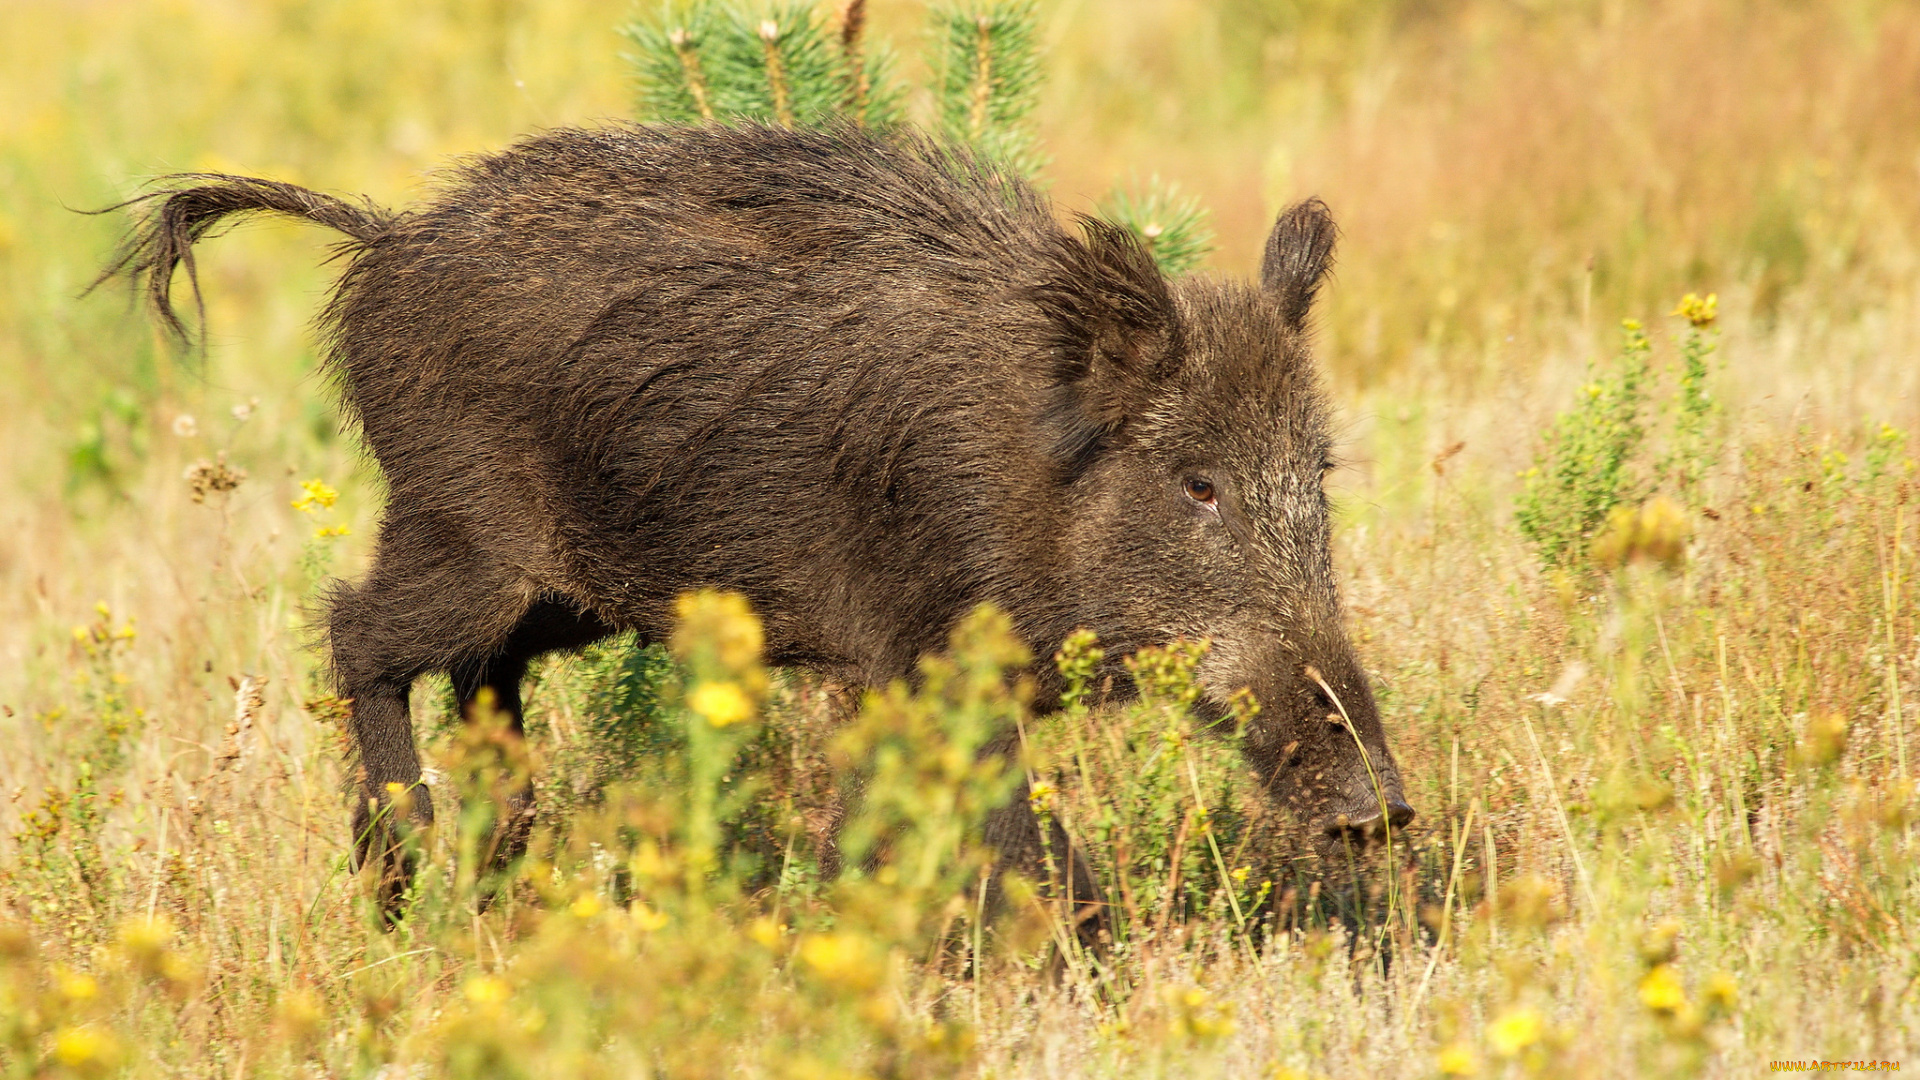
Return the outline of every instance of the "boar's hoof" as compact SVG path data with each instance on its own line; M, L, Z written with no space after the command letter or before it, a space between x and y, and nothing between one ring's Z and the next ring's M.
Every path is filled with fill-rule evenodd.
M349 850L349 868L357 874L369 864L377 867L376 899L386 928L393 929L403 913L407 896L418 866L417 831L433 824L433 811L430 796L424 787L417 784L408 791L403 819L395 821L394 805L369 795L357 802L352 814L353 843Z

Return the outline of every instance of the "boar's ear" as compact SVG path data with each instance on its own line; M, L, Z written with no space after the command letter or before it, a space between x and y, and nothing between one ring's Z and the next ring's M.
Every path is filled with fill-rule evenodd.
M1331 262L1337 230L1328 207L1317 198L1310 198L1295 205L1280 215L1266 243L1261 273L1262 288L1279 302L1284 317L1297 328L1304 325L1318 289Z
M1167 283L1148 252L1132 232L1103 221L1083 217L1084 241L1065 237L1056 253L1054 278L1032 290L1033 299L1049 318L1052 390L1042 409L1041 423L1063 475L1072 475L1088 464L1128 419L1150 404L1158 388L1178 367L1182 351L1178 322Z

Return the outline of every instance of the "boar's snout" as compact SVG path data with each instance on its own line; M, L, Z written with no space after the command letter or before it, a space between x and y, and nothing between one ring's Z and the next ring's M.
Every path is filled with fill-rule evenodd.
M1247 686L1261 706L1245 733L1244 750L1278 802L1290 809L1299 823L1320 835L1316 845L1326 855L1347 845L1366 846L1408 826L1417 815L1405 797L1398 765L1389 747L1369 682L1342 634L1326 633L1288 636L1299 643L1291 648L1229 645L1208 656L1218 667L1202 669L1203 679L1211 675L1211 699L1230 698L1234 686Z
M1335 842L1351 843L1362 846L1385 840L1389 830L1398 831L1403 829L1416 817L1416 813L1398 792L1387 792L1384 796L1384 810L1377 799L1372 805L1334 813L1324 819L1323 828L1327 836Z

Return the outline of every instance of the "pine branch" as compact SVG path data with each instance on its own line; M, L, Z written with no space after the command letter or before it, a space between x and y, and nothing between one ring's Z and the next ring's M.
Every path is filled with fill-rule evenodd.
M840 96L839 70L824 30L808 3L788 2L772 5L762 18L751 18L744 9L733 8L717 36L709 70L714 75L716 110L724 116L740 117L792 126L816 126L837 114Z
M977 142L983 138L987 130L990 106L993 94L993 80L994 44L991 33L992 27L988 19L983 16L976 19L976 33L974 43L974 60L967 133L970 140Z
M630 23L620 30L632 48L622 56L633 68L638 86L638 112L643 119L668 122L689 122L712 120L715 116L709 79L701 58L718 23L714 4L703 2L680 14L665 4L655 19Z
M842 14L841 37L842 62L847 89L843 112L860 124L865 124L867 104L871 87L870 75L863 61L861 49L866 17L866 0L848 0Z
M655 17L634 22L622 31L635 47L627 56L639 80L642 119L671 122L750 119L790 126L817 126L840 113L846 94L846 70L842 56L808 2L785 0L751 13L744 7L713 0L697 0L693 4L665 5ZM898 93L871 90L884 74L881 57L866 57L860 71L869 86L864 122L891 122L898 117Z
M795 125L780 47L780 30L776 21L770 19L760 21L759 36L763 44L767 85L771 101L772 111L776 123L790 128Z
M677 28L669 34L669 40L681 64L684 84L701 118L710 121L714 114L709 100L705 78L691 34L683 28Z
M1188 273L1200 264L1213 248L1213 234L1208 222L1209 213L1197 198L1182 194L1176 185L1163 181L1156 175L1143 184L1136 180L1129 188L1117 188L1099 205L1101 216L1127 229L1140 238L1164 274L1171 277Z
M848 0L843 9L840 24L841 77L845 87L839 113L863 127L888 128L905 121L905 90L892 77L893 57L883 41L870 44L866 36L867 22L867 0Z
M1031 0L970 0L936 8L933 19L940 76L936 91L941 126L949 137L968 144L1024 174L1033 174L1043 163L1031 122L1042 74L1038 51L1038 22Z
M906 119L906 88L893 77L894 54L885 44L876 42L862 45L855 80L861 99L858 109L848 109L846 115L862 126L884 129L904 123Z

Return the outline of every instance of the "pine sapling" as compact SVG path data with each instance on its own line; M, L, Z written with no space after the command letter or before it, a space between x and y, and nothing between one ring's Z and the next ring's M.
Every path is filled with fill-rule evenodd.
M1208 211L1196 197L1183 194L1177 186L1155 175L1146 181L1115 189L1099 206L1101 216L1126 228L1140 238L1163 272L1169 276L1178 276L1194 270L1212 249L1213 233L1208 224Z
M1038 45L1037 18L1030 0L977 0L938 8L933 15L938 54L936 96L941 127L949 135L1024 175L1033 175L1044 163L1031 120L1042 76Z
M792 0L754 12L709 0L682 7L667 7L655 18L636 21L622 30L634 47L627 55L639 82L639 113L644 120L664 122L757 121L789 126L819 126L841 116L865 126L885 127L900 122L902 94L889 78L890 55L864 46L865 4L849 4L837 29L826 26L809 3Z

